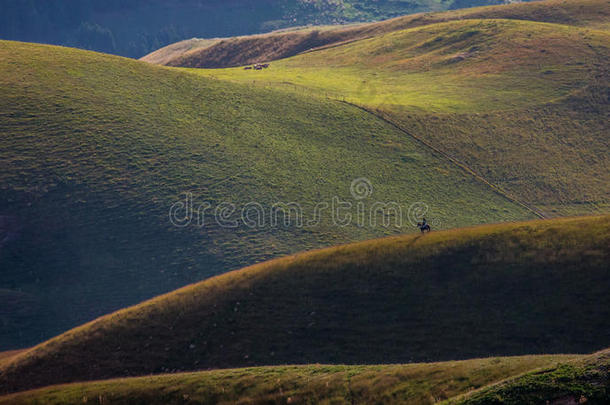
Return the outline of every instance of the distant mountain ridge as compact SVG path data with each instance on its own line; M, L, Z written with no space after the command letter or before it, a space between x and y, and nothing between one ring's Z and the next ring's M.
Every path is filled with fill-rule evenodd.
M337 24L351 22L381 20L415 12L444 10L452 8L504 3L506 0L415 0L411 1L335 0L310 1L304 0L261 0L257 1L237 0L133 0L129 1L109 0L102 2L87 0L48 1L44 0L3 0L0 15L0 39L5 39L63 45L131 57L139 57L169 44L192 37L210 37L244 35L271 31L282 28L314 24Z

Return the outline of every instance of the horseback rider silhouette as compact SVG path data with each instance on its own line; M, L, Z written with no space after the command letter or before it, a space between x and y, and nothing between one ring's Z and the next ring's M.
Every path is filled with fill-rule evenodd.
M424 233L426 231L430 232L431 230L430 226L428 225L427 221L424 216L424 219L423 217L422 222L418 222L417 224L421 232L422 233Z

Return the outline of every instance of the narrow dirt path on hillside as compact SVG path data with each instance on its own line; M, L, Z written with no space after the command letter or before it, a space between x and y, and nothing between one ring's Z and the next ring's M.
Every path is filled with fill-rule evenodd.
M339 101L364 111L382 120L429 149L435 153L448 160L453 164L474 177L480 182L490 188L496 193L502 196L512 202L530 211L540 218L546 218L546 216L539 210L535 207L528 204L511 195L496 185L487 180L464 163L458 160L419 137L413 134L402 127L380 112L361 105L356 104L343 100L337 100Z

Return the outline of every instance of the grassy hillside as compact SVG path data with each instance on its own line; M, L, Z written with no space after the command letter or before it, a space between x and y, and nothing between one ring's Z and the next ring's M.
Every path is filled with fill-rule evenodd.
M140 403L151 405L192 404L278 404L282 403L305 404L323 404L338 403L369 404L373 403L422 405L436 402L539 367L550 366L582 357L562 355L543 355L516 357L479 359L454 362L402 365L360 366L323 365L266 367L224 370L131 378L50 387L0 398L0 403L13 405L37 403L65 405L110 403L118 405Z
M139 59L150 63L164 65L174 58L176 54L182 54L190 51L194 49L198 49L208 47L221 39L207 39L193 38L174 43L154 51Z
M466 405L501 404L549 403L556 404L587 404L600 405L607 404L610 400L610 350L605 350L589 356L529 373L525 375L487 388L449 403Z
M301 55L272 63L269 69L253 72L242 68L228 69L194 69L190 71L220 79L249 82L254 81L287 88L305 87L330 96L362 105L391 108L399 107L435 113L468 113L512 109L535 106L557 100L588 84L602 73L604 57L610 52L607 46L610 34L603 31L589 31L569 26L510 20L467 20L435 24L395 32Z
M381 35L395 31L443 22L466 19L511 19L555 23L600 29L608 27L610 16L610 6L606 0L579 0L575 1L548 0L529 3L519 3L507 5L455 10L444 12L426 13L404 16L381 22L363 24L346 27L342 26L314 27L299 30L208 41L194 38L169 45L143 57L145 61L173 66L213 68L237 66L289 57L314 48L337 45L342 43Z
M50 340L0 365L0 386L6 392L65 382L209 368L282 364L336 363L369 364L452 360L486 356L554 353L587 353L606 347L610 339L610 306L608 268L610 237L610 216L496 225L374 240L286 257L215 277L96 320Z
M0 349L29 346L96 317L201 279L269 258L311 248L411 231L409 207L416 202L426 203L435 227L447 228L481 223L532 218L534 214L503 197L468 173L450 163L385 122L357 108L335 101L221 82L136 61L72 49L2 41L0 45L0 285ZM402 208L402 222L399 213L384 210L336 227L329 207L324 212L314 210L318 203L331 205L334 197L352 204L352 209L341 213L357 218L358 201L369 213L375 202L395 202ZM202 227L194 211L189 226L179 228L171 225L168 215L171 206L185 200L187 191L193 194L193 210L209 202ZM303 225L299 227L294 213L286 226L280 212L274 225L271 212L275 204L294 202L302 208ZM264 223L259 226L240 220L241 210L253 201L261 206ZM352 180L366 176L373 188L367 199L355 200L350 191ZM225 211L224 222L214 221L214 211L224 203L235 204L235 212ZM237 221L236 229L226 221ZM376 223L368 221L377 214Z
M21 349L23 350L15 350L3 352L0 352L0 363L3 362L5 362L12 357L13 357L20 353L26 349Z
M409 136L419 139L445 156L464 165L508 194L550 216L608 212L610 205L610 182L607 133L610 116L608 93L609 76L606 62L610 57L610 32L566 25L502 19L467 19L396 31L272 62L270 68L260 71L234 69L191 69L199 74L224 80L251 83L298 93L315 94L359 105L397 125Z

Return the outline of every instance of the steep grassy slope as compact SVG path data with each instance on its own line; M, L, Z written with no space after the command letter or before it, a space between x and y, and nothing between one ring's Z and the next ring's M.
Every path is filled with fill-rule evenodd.
M409 205L418 201L426 202L436 226L448 228L479 223L531 218L533 214L516 205L386 123L358 109L339 102L220 82L135 61L65 48L0 41L0 345L4 349L32 345L100 315L201 279L275 256L316 247L413 230L407 218ZM191 225L180 228L171 225L167 214L174 203L184 201L187 191L193 194L193 209L206 202L210 204L201 227L196 212L190 214ZM404 214L384 210L377 222L345 221L345 215L357 216L357 201L368 210L377 201L398 203ZM298 226L296 213L285 226L280 209L274 224L271 209L279 202L299 204L304 225ZM318 203L331 204L334 197L352 203L352 209L341 211L342 226L334 226L330 209L314 211ZM373 186L369 198L356 200L349 191L352 179L367 177ZM248 215L251 220L263 209L261 226L240 220L241 210L253 201L261 205ZM217 222L213 216L219 206L223 215Z
M15 350L3 352L0 352L0 363L8 361L10 358L15 356L24 350L24 349L20 350Z
M433 403L535 368L563 363L583 356L549 355L480 359L442 363L372 366L328 366L324 365L267 367L213 371L121 379L50 387L0 398L0 403L13 405L39 403L49 405L92 404L109 403L118 405L140 403L149 405L196 404L298 404L324 404L337 403L368 404L374 403L423 405Z
M596 354L534 372L530 372L525 375L500 384L495 385L449 403L466 405L501 404L511 405L548 403L557 405L580 404L604 405L610 403L610 350L604 350Z
M251 82L295 92L317 94L361 105L396 124L406 132L453 159L465 165L512 196L542 211L548 216L592 212L608 212L610 199L608 124L610 120L607 61L610 57L610 32L564 25L512 20L470 20L428 25L389 33L273 62L268 70L254 71L239 69L192 69L200 74L225 80Z
M610 216L497 225L432 233L424 236L401 236L326 249L270 261L210 279L93 321L18 355L0 367L0 386L6 392L65 382L208 368L281 364L334 363L369 364L462 359L481 356L550 353L586 353L603 348L610 342L610 305L608 267L610 239Z
M205 48L211 46L222 39L207 39L193 38L174 43L154 51L139 59L154 64L165 65L174 58L176 54L182 54L195 49Z
M421 135L430 144L467 165L493 184L548 216L577 215L610 212L610 159L608 153L610 146L608 135L610 118L607 81L602 81L597 85L593 85L577 92L560 103L552 103L520 110L493 111L482 114L454 113L444 114L411 114L403 112L380 113L410 133Z
M198 39L186 40L163 48L143 57L145 61L175 66L213 68L237 66L289 57L307 50L376 36L395 31L442 22L465 19L512 19L556 23L594 28L607 28L610 18L610 6L606 0L579 0L575 1L548 0L529 3L521 3L499 6L484 7L405 16L377 23L371 23L348 27L315 27L293 32L281 32L213 41L206 41Z

